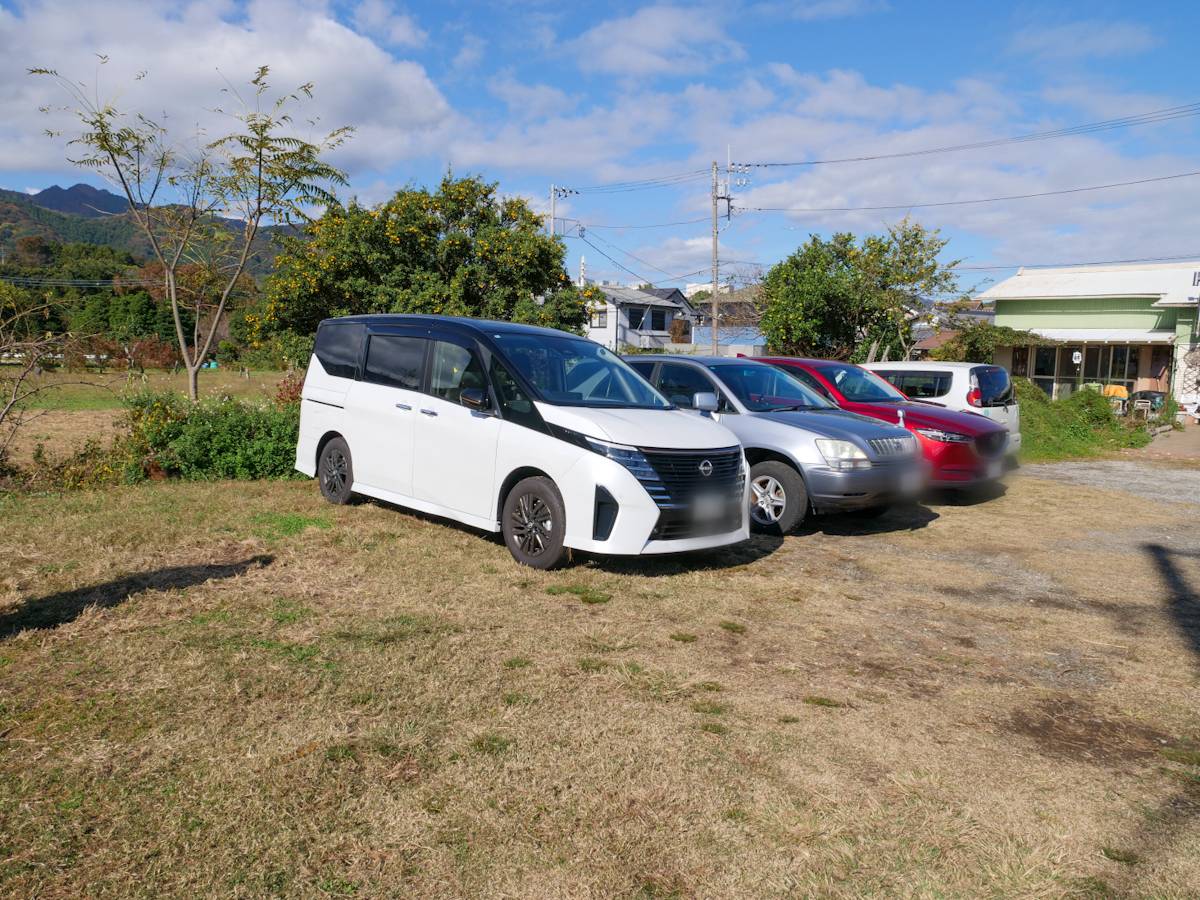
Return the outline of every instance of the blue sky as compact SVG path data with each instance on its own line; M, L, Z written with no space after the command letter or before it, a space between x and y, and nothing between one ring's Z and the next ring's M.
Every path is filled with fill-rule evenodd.
M885 154L995 139L1200 102L1196 39L1200 31L1200 3L909 3L862 0L701 4L421 3L214 0L205 2L0 2L0 184L20 190L84 179L65 163L65 147L46 138L38 106L56 101L50 85L21 74L30 65L50 66L86 80L97 77L92 52L109 54L101 88L130 107L167 110L176 121L202 120L218 100L222 75L240 81L260 62L272 65L279 85L313 79L322 124L354 124L357 136L338 156L361 200L375 203L405 183L431 184L448 168L483 175L544 208L550 183L577 188L697 172L716 161L755 162ZM855 207L950 201L1054 191L1200 170L1200 116L1165 123L956 153L792 169L754 169L748 184L734 187L735 207ZM1200 176L1118 189L998 203L912 209L913 217L952 238L948 253L974 266L1200 254ZM702 281L710 252L705 222L664 228L596 228L605 225L649 225L702 218L709 212L707 175L662 188L574 195L560 201L573 273L583 252L592 277L639 281L573 236L581 223L594 245L647 281ZM812 233L881 231L905 210L738 214L724 226L721 251L730 271L745 277L786 255ZM968 285L1006 273L973 268L963 274Z

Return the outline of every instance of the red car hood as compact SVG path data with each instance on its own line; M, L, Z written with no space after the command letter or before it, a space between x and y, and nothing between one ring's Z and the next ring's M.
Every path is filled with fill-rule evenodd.
M900 409L904 412L905 425L909 427L929 427L959 432L973 436L1007 428L982 415L957 411L919 402L908 401L892 403L854 403L851 409L898 424Z

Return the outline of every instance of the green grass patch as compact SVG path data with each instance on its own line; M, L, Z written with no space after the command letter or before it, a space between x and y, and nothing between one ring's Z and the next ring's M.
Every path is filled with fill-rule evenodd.
M473 739L470 745L472 750L480 754L496 756L504 753L513 745L514 741L495 732L486 732Z
M610 594L604 593L586 585L554 585L546 588L546 593L552 595L572 595L578 597L583 603L591 605L607 603L611 598Z
M705 701L703 700L694 702L691 707L694 712L706 715L723 715L728 709L728 705L712 701Z
M532 665L532 662L529 658L521 656L516 656L506 659L502 664L505 669L519 669L526 668Z
M810 695L803 698L804 704L826 708L842 708L846 705L842 702L829 698L821 696Z
M697 687L701 690L709 692L720 692L724 690L723 686L719 682L708 680L697 683Z
M1159 750L1160 755L1171 761L1186 765L1200 768L1200 749L1176 747L1167 747Z
M1107 846L1103 846L1101 850L1102 855L1108 859L1126 865L1132 866L1140 863L1141 858L1138 854Z
M583 657L578 660L578 665L581 670L588 673L593 673L598 672L607 667L608 663L603 660L592 657Z
M782 724L794 724L800 721L799 717L792 715L783 715L778 717L778 722Z
M286 513L264 512L255 515L252 519L256 535L269 540L276 540L297 535L309 528L328 529L333 526L329 518L323 515L307 516L297 513Z
M684 632L675 632L670 635L670 639L682 643L691 643L696 642L698 638L696 634Z
M724 735L728 734L730 729L722 723L713 721L703 723L699 726L701 731L717 735Z
M272 607L271 616L276 623L282 625L295 624L311 616L313 611L299 603L285 598L278 598Z
M719 623L719 626L726 631L733 634L741 635L747 632L746 626L736 622L728 620L724 620Z

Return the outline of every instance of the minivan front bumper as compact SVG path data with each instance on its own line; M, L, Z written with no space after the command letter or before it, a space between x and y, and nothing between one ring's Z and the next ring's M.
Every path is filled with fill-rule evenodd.
M742 500L734 528L722 528L718 533L664 539L656 536L664 516L678 516L686 510L665 511L659 506L633 474L618 462L593 454L581 458L559 485L567 506L567 532L565 544L573 549L607 555L624 555L661 554L717 548L748 539L749 479L744 460ZM606 539L597 540L596 520L597 488L602 488L617 509Z
M874 465L866 469L839 470L824 466L805 467L803 472L811 504L817 512L826 513L864 509L913 500L918 497L928 482L927 468L921 459L915 459L908 461Z

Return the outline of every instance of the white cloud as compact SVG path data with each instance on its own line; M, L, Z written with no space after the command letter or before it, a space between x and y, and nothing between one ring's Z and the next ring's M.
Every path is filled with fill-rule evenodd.
M753 7L752 11L759 15L768 16L783 16L802 21L817 21L865 15L888 10L891 5L885 0L800 0L800 2L782 3L766 2Z
M745 54L741 46L728 35L716 11L705 7L688 8L665 5L657 5L643 8L628 16L605 21L593 27L571 43L570 49L580 67L586 71L597 71L631 78L652 75L688 75L702 71L713 65L743 59Z
M197 3L184 7L162 0L150 3L122 0L101 4L79 2L68 10L52 0L36 0L15 13L0 10L0 169L43 172L57 153L65 163L65 147L51 144L41 131L49 125L71 125L63 115L48 121L36 111L42 105L60 105L66 100L61 89L48 79L26 76L26 66L49 66L69 77L90 83L99 77L101 97L114 97L121 107L167 117L185 131L199 124L213 133L227 125L211 109L232 100L221 92L227 83L242 88L258 64L271 66L270 84L281 91L311 80L315 85L315 98L298 109L297 127L313 135L350 123L358 132L333 160L349 170L384 168L435 148L455 122L454 112L420 64L395 58L373 41L340 23L319 0L253 0L245 5ZM105 53L112 62L97 69L92 52ZM146 78L135 82L134 73L145 70Z
M506 105L510 114L525 119L537 119L565 114L575 106L577 101L560 89L544 84L526 84L517 80L509 69L490 79L487 90Z
M413 47L419 47L425 44L427 33L421 29L413 17L403 12L395 10L383 0L362 0L355 9L353 15L353 22L359 33L368 38L380 39L383 44Z
M453 69L463 71L474 69L483 59L486 46L486 40L472 34L467 34L462 39L460 46L451 63Z
M1140 23L1126 22L1081 21L1056 25L1032 25L1017 31L1010 43L1010 50L1015 53L1034 57L1045 61L1060 60L1080 60L1090 58L1107 58L1140 54L1156 46L1159 40L1148 27Z

